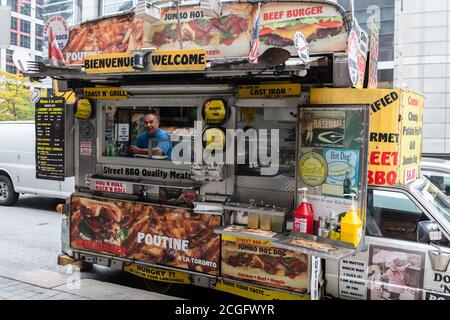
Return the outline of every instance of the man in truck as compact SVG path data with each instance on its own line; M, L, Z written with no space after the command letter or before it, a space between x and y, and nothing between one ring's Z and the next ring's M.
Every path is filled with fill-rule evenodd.
M132 145L128 147L128 153L133 154L140 154L147 155L149 146L149 140L155 139L152 145L152 155L162 156L166 156L170 160L172 150L172 146L170 140L170 135L165 131L159 128L160 122L160 118L158 114L154 113L147 113L144 118L144 131L138 137L136 141L136 145Z

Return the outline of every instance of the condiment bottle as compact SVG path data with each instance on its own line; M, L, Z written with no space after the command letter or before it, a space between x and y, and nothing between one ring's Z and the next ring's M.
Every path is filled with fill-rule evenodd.
M329 239L336 240L340 240L340 229L339 220L338 222L339 215L336 215L336 212L332 210L331 209L330 218L330 224Z
M313 233L313 228L314 214L312 206L307 200L306 195L307 188L303 188L298 190L303 192L303 199L300 205L295 209L294 214L294 227L293 231L311 234Z
M358 214L356 210L355 200L356 194L346 194L343 196L348 196L352 197L352 203L350 209L343 218L341 222L341 241L352 243L356 247L357 247L361 238L362 232L362 227L363 223Z

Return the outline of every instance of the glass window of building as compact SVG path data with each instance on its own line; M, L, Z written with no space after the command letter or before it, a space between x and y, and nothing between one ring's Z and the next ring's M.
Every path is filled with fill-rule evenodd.
M37 24L36 23L36 27L35 31L36 29L35 33L37 37L43 37L44 27L43 25Z
M10 40L11 45L16 45L17 47L17 33L13 32L11 32L11 42Z
M20 13L24 15L31 16L31 4L26 2L22 2L21 4L21 8Z
M116 14L117 13L129 10L133 7L135 2L137 2L138 1L127 0L129 1L119 0L104 0L103 3L103 14L106 15Z
M36 18L42 20L44 19L44 14L43 16L44 10L42 7L36 7Z
M14 17L11 17L11 29L13 30L17 30L18 23L18 19Z
M41 6L45 5L44 4L44 0L36 0L36 5Z
M35 50L39 51L43 51L43 40L39 39L36 39L35 42Z
M6 62L9 63L13 63L12 54L13 56L13 50L7 49L6 52Z
M26 35L20 35L20 46L26 48L30 48L30 37Z
M53 16L58 15L65 19L68 24L71 25L73 24L73 13L74 11L73 0L44 0L44 6L43 19L46 20Z
M8 6L10 6L12 11L17 12L18 12L18 0L8 0L7 3Z
M20 30L23 34L24 33L30 34L31 30L31 23L29 21L25 20L20 20Z
M379 61L392 61L394 55L393 51L394 43L394 36L395 6L395 2L391 0L359 0L354 2L355 16L359 24L366 32L370 32L371 21L374 20L380 31L380 38L379 40L380 52ZM348 0L338 0L338 3L347 10L350 10Z
M17 72L17 70L15 66L11 65L6 65L6 71L10 73L16 74Z

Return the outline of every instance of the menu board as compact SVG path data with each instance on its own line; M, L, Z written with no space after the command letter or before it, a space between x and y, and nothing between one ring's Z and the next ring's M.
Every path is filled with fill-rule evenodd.
M65 175L64 160L65 126L64 128L65 110L65 98L53 97L51 98L41 98L36 105L35 121L36 133L36 178L40 179L55 180L64 180Z

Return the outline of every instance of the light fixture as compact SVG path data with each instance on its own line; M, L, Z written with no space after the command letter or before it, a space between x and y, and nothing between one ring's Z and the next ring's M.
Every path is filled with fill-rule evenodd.
M136 10L135 8L136 16L137 17L147 22L151 23L155 23L161 20L161 11L160 7L155 4L155 1L144 1L146 2L141 2L136 5Z
M218 17L221 15L222 9L222 4L220 0L200 0L200 4L199 6L206 15L210 17Z
M143 49L134 52L132 68L136 70L142 70L147 68L149 64L149 57L151 52L157 50L154 48L141 48Z

